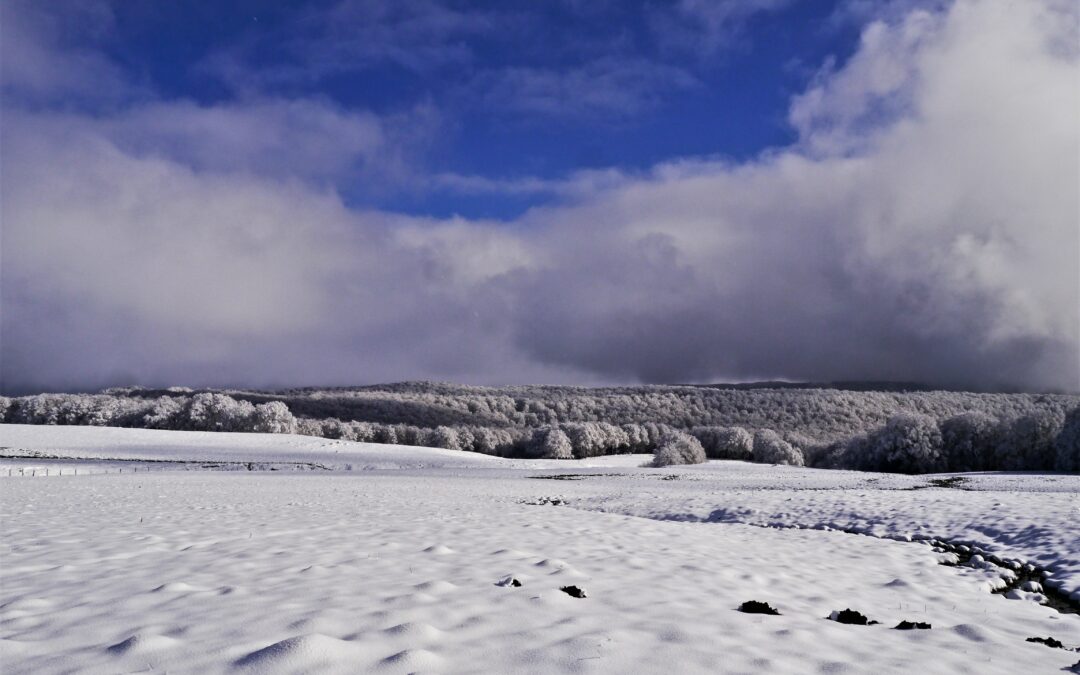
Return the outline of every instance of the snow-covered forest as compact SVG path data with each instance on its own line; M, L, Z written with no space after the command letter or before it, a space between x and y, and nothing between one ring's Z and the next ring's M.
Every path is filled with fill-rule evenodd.
M664 464L695 462L705 458L747 460L762 463L909 473L998 470L1080 471L1080 396L1044 394L984 394L938 391L858 391L816 388L722 388L691 386L596 388L532 386L480 387L435 383L402 383L354 388L268 391L114 388L95 394L45 394L0 399L0 419L6 423L110 426L161 429L302 434L342 440L434 447L509 457L566 459L658 451L657 461Z

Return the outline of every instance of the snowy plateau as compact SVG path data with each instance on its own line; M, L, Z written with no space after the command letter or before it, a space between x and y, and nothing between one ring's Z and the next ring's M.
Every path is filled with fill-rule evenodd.
M580 460L506 459L439 449L381 445L299 436L0 424L0 669L4 674L170 672L373 673L1037 673L1080 672L1080 476L1048 473L981 473L908 476L717 461L691 466L645 468L649 455L619 455ZM769 604L778 615L738 611L749 601ZM861 614L868 626L836 620Z

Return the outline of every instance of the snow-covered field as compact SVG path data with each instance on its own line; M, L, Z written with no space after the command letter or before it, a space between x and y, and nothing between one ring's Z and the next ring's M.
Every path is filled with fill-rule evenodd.
M644 456L611 457L581 462L506 460L431 449L370 445L301 437L3 425L0 433L0 562L0 672L9 673L174 671L179 672L769 672L1054 673L1077 664L1080 654L1025 641L1031 637L1055 637L1067 647L1080 646L1080 617L1040 605L1037 590L994 595L989 590L1007 571L938 565L951 555L899 539L929 537L976 545L989 554L1051 570L1047 581L1080 600L1080 476L976 474L942 488L939 476L905 477L717 462L686 468L643 469ZM123 474L8 477L6 471L60 466L126 470ZM849 606L882 623L872 626L846 625L824 618ZM768 601L781 616L745 614L736 610L746 600ZM931 630L893 630L901 619L931 623ZM585 589L587 598L573 598L559 588L572 585ZM512 576L522 585L498 585Z

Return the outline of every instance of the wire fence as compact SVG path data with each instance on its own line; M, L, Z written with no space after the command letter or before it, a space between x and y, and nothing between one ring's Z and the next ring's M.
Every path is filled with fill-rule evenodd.
M32 467L0 467L0 476L15 477L53 477L110 474L143 474L152 472L179 471L193 470L185 466L160 467L140 466L116 467L87 465L79 467L74 466Z

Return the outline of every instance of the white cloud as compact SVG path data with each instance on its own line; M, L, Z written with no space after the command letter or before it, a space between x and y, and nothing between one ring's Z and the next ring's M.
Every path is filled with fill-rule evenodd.
M333 190L306 178L357 157L378 167L385 135L378 121L314 102L264 102L215 108L163 102L102 117L31 115L7 108L3 124L4 386L102 385L127 373L159 382L323 383L430 377L475 381L706 380L717 378L898 379L973 386L1008 384L1079 389L1080 142L1075 9L1066 3L959 0L946 11L911 13L867 27L858 53L843 67L825 71L790 108L800 142L742 164L700 159L661 165L645 175L581 175L549 189L573 198L507 223L420 219L347 208ZM262 134L295 133L297 147Z
M655 10L652 21L653 28L662 44L666 45L669 49L694 51L704 57L713 57L720 51L732 48L739 40L746 21L755 15L785 9L795 0L679 0L671 10Z
M137 90L127 82L118 68L91 46L86 46L111 31L113 23L112 13L107 5L98 2L74 0L65 4L64 13L51 12L49 8L27 0L9 0L0 5L0 21L3 25L3 39L0 43L0 79L3 95L39 103L66 100L112 100L131 97Z
M337 74L360 72L376 66L390 64L411 72L443 71L468 65L474 57L470 39L492 33L497 29L496 12L476 9L460 9L440 0L338 0L330 4L308 7L298 12L286 28L244 41L212 54L202 65L203 71L216 76L240 92L257 92L269 86L285 84L309 84ZM257 55L271 48L280 59L280 63L253 65Z
M477 77L471 86L479 92L485 105L496 108L560 117L564 116L601 115L617 119L632 116L655 107L670 93L702 86L696 78L683 69L642 59L608 58L594 60L573 68L527 67L508 67L484 73Z

